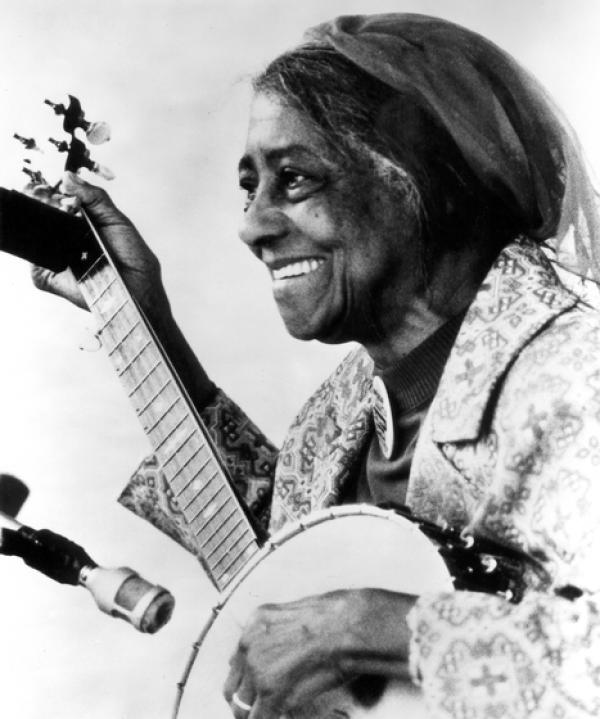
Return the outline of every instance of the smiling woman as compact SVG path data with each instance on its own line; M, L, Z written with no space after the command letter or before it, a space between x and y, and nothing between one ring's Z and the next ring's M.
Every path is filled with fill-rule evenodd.
M392 317L384 311L386 305L395 309L393 321L404 324L406 313L416 312L417 291L422 290L420 238L417 231L418 223L411 204L403 201L408 196L378 179L367 167L352 165L340 157L299 111L266 94L259 94L253 103L246 152L241 164L240 184L249 194L240 236L272 273L274 297L289 332L295 337L332 342L354 340L372 344L381 328L380 318L391 324Z
M595 467L600 405L596 390L600 355L598 312L563 283L549 254L575 245L574 268L600 273L595 196L573 134L540 87L511 57L476 33L425 15L345 16L309 31L308 44L275 60L257 81L239 182L247 195L241 238L270 271L275 299L289 332L298 338L360 343L301 409L279 453L230 399L209 380L174 321L156 260L132 225L103 192L72 175L62 189L85 205L176 367L256 524L274 532L316 510L354 502L403 504L436 531L452 525L458 543L488 542L519 574L514 595L483 594L467 581L459 592L424 595L365 586L309 596L292 603L263 606L244 629L224 692L237 719L278 719L283 715L322 716L312 708L315 695L375 676L407 683L410 664L432 717L511 717L594 716L600 703L591 638L599 631L600 496ZM206 562L238 531L236 513L220 500L212 480L190 468L191 454L176 472L149 459L124 491L120 501L163 529ZM172 412L173 430L161 441L173 444L168 463L190 444L174 404L165 408L160 419ZM41 288L66 294L65 277L38 273ZM220 528L203 541L189 517L209 525L220 517ZM375 543L365 548L375 566L383 550ZM233 566L230 553L217 560Z
M465 308L498 251L519 233L519 213L498 194L489 193L476 178L447 132L407 93L400 93L355 65L332 47L310 44L277 58L254 82L256 95L251 115L247 155L241 162L240 184L249 194L241 237L272 270L274 295L288 331L295 337L329 342L360 341L382 369L407 353L436 328ZM278 183L268 186L258 170L258 154ZM292 276L306 281L279 282ZM313 265L299 266L300 261L313 259Z

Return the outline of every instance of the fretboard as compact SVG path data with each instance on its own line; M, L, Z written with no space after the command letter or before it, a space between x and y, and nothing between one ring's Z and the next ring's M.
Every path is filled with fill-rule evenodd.
M89 245L71 265L87 303L99 323L98 334L125 389L160 464L171 493L171 501L177 505L190 533L194 535L199 557L211 579L221 591L259 548L256 534L232 487L230 479L222 464L207 430L196 412L148 323L124 284L112 262L102 250Z

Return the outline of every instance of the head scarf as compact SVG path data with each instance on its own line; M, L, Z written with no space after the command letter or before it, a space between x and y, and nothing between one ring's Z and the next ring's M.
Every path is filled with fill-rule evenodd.
M476 33L444 20L415 14L384 14L369 16L343 16L308 30L305 38L307 42L331 46L360 68L417 102L449 133L471 170L486 188L508 200L527 221L527 235L539 241L546 241L556 251L559 262L581 275L600 281L600 227L598 198L591 181L575 134L541 85L510 56L491 42Z

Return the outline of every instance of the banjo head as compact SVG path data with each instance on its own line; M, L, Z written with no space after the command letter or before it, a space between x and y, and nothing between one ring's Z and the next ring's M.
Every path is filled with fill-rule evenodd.
M229 659L234 652L242 629L255 609L265 603L281 603L341 589L376 588L417 595L427 592L452 591L452 582L445 564L434 546L414 523L391 511L368 506L350 505L316 513L276 535L253 559L236 579L214 611L209 630L203 638L185 685L178 715L179 719L231 719L231 711L221 694L229 666ZM382 699L369 709L357 706L348 691L330 692L302 716L308 719L339 717L391 719L405 712L416 719L424 710L416 691L404 685L395 684L384 691Z

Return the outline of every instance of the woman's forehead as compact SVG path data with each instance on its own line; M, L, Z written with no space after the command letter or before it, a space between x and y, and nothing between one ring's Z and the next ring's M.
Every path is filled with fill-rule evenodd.
M251 107L245 153L240 164L247 160L255 159L276 160L288 155L312 157L326 161L331 156L331 149L314 123L298 110L282 100L270 94L259 93L254 97Z

